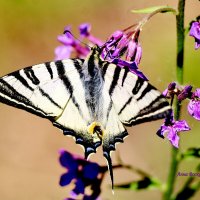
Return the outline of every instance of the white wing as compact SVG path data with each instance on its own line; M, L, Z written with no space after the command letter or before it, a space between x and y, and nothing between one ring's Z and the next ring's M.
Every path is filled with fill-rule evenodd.
M106 68L103 69L105 76L105 85L111 97L113 104L121 122L125 125L130 126L141 123L158 119L163 118L168 114L171 108L168 102L164 96L154 87L150 84L129 71L127 68L121 68L111 64Z

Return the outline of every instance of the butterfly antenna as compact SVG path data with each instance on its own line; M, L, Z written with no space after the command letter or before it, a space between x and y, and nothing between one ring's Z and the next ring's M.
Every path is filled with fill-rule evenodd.
M114 195L114 179L112 165L112 161L110 156L110 152L104 151L104 153L103 154L107 161L108 168L110 175L111 180L112 192Z
M69 30L66 30L62 33L64 34L68 34L68 33L74 38L78 41L86 46L90 49L92 48L92 47L85 43L75 36L74 37L74 33L73 35Z

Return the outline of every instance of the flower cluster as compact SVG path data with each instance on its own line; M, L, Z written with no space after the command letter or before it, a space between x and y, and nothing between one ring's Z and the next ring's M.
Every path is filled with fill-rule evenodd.
M195 41L195 49L198 49L200 46L200 20L198 20L199 19L200 17L198 18L197 18L197 21L193 21L191 24L191 26L189 34L190 36L194 37Z
M107 167L102 167L97 164L86 160L71 154L69 152L62 150L61 149L59 158L60 164L68 171L62 175L61 176L60 181L60 185L63 186L69 185L72 182L74 182L75 186L73 190L71 191L70 198L65 199L67 200L76 199L78 195L83 195L82 199L85 200L92 200L97 199L101 191L100 187L102 182L103 177L106 171L107 171ZM86 188L91 189L90 194L86 194Z
M188 107L188 111L191 116L198 120L200 120L200 90L198 87L193 93L192 90L192 86L188 85L184 87L183 88L179 86L174 82L173 82L168 85L168 87L163 93L164 96L171 99L171 105L173 102L173 100L175 96L176 96L180 104L184 99L189 99ZM178 148L178 144L179 140L178 132L182 131L186 131L190 130L190 128L185 120L176 121L175 122L174 117L172 112L165 120L164 124L161 126L157 133L157 135L163 138L165 133L168 132L168 136L166 137L170 140L171 144L177 148Z
M144 79L144 80L148 80L142 72L138 70L138 65L140 62L142 54L142 50L141 46L139 42L140 27L138 26L132 30L133 26L128 27L127 29L115 31L108 39L104 44L100 39L94 37L91 33L91 25L87 23L79 25L79 31L80 35L77 40L71 33L71 29L68 25L65 29L64 34L58 36L58 41L63 44L55 49L56 58L54 59L58 60L62 59L66 59L70 57L72 53L75 53L75 56L79 58L85 58L91 50L88 45L84 45L83 40L87 40L90 45L99 45L102 51L101 56L102 59L115 64L120 67L128 67L131 72ZM126 58L122 59L123 55Z

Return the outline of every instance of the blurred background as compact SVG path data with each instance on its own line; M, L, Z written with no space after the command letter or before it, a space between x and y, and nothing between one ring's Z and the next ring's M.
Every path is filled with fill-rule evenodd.
M132 14L130 10L153 6L165 5L167 4L176 8L178 1L170 0L142 0L138 1L124 0L83 0L50 0L46 1L34 0L18 0L12 1L0 0L0 76L30 65L53 60L55 47L59 45L56 36L62 33L66 25L72 25L73 34L78 35L78 26L85 21L91 23L93 35L104 40L116 30L125 28L139 21L145 15L139 14ZM58 163L59 149L63 148L73 153L83 155L82 148L74 143L73 139L65 136L47 120L38 117L14 108L0 104L0 198L6 200L20 199L39 200L56 200L66 198L72 186L61 188L58 184L60 175L66 171ZM168 83L175 80L176 41L175 18L172 14L159 14L154 17L144 26L140 39L143 49L143 55L140 68L149 79L151 83L162 91L167 87ZM167 139L163 140L156 136L156 131L164 121L160 121L149 123L129 128L129 137L125 139L125 143L117 145L117 150L124 162L142 169L164 181L167 177L169 166L171 145ZM200 70L200 50L194 51L194 39L186 35L184 79L186 84L192 84L195 88L200 86L199 76ZM158 200L162 198L158 190L138 191L115 190L115 194L113 197L110 186L110 177L107 175L103 182L101 200L114 200L132 199L143 200L151 199ZM185 150L189 147L199 147L200 135L200 123L189 117L184 104L182 119L187 119L192 131L181 134L181 150ZM200 12L200 3L196 0L186 1L186 16L185 23L186 27ZM124 183L138 179L138 176L126 170L114 170L116 184ZM198 161L188 161L180 165L180 172L191 172ZM103 165L107 165L99 147L98 153L90 157L90 159ZM178 176L177 191L186 179ZM116 164L116 153L112 153L113 163ZM194 198L194 200L200 199L199 191Z

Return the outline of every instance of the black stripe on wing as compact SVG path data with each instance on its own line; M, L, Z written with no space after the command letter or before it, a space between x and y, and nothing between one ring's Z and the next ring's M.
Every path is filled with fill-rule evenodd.
M82 117L83 115L83 114L80 108L80 106L76 100L75 96L73 95L73 91L74 91L73 87L68 77L67 78L67 74L65 72L65 66L64 66L62 61L56 61L55 63L59 77L63 82L65 87L69 93L73 103L75 105L79 112Z
M10 74L8 76L10 75L14 77L19 81L20 81L20 83L30 90L33 91L34 89L30 86L26 80L27 79L25 79L20 75L20 71L22 70L18 71L17 71Z
M108 62L103 62L102 65L102 76L104 80L104 77L108 68L110 63Z
M144 83L143 80L139 80L141 81L137 81L134 88L133 89L133 93L136 93L137 95L136 91L141 94L140 95L136 100L137 101L141 100L144 96L145 97L146 94L152 90L156 90L152 85L148 84L147 85L145 89L141 92L140 93L139 88L140 90L143 84L141 83ZM124 104L121 108L119 112L118 113L119 116L127 106L131 103L134 98L134 96L131 96Z
M40 81L35 74L32 68L32 66L30 67L24 68L24 72L26 75L34 85L39 85L40 83Z
M41 85L37 85L41 82L39 80L34 73L33 69L30 67L23 69L19 71L16 71L12 73L9 75L7 76L12 76L18 81L26 88L27 88L33 92L34 94L34 88L33 88L29 85L27 81L20 73L22 70L31 81L35 86L36 84L36 88L38 88L41 94L46 98L53 104L57 107L61 109L61 106L50 97L50 95L45 92L40 86ZM46 64L45 66L47 66Z
M66 75L65 76L65 71L64 66L62 62L63 61L56 61L55 63L59 77L63 82L67 90L70 94L71 96L73 92L73 87L70 82Z
M6 104L22 109L37 115L41 117L50 119L52 122L53 118L54 117L48 116L48 113L46 113L41 109L37 107L28 99L24 96L18 92L10 85L5 81L2 79L0 79L0 101Z
M45 68L46 67L51 79L53 79L53 72L51 67L50 62L43 63L45 64Z
M77 71L79 75L80 79L82 79L84 75L83 74L82 70L83 70L82 66L83 62L83 60L77 59L72 59L72 60L74 64L74 66Z
M63 108L48 95L50 94L47 94L44 90L39 87L39 91L41 92L42 96L43 96L49 100L49 101L57 107L61 109Z
M134 87L132 91L133 94L136 95L138 93L142 86L144 82L144 80L138 77Z
M153 85L147 84L146 88L142 91L140 95L136 100L138 101L142 99L144 97L145 97L146 94L152 90L156 90L155 87L151 86Z
M123 122L124 125L130 126L138 124L145 122L152 121L158 119L164 118L170 114L171 112L171 108L169 105L168 101L161 95L159 96L147 106L140 111L136 116L127 121Z
M133 98L132 95L125 103L122 107L118 113L119 116L125 108L130 104Z
M124 67L124 74L122 80L122 85L120 86L124 87L123 86L128 74L130 71L128 68L129 67Z
M121 69L121 68L116 66L115 71L114 69L113 79L109 89L109 93L111 96L117 84L119 77Z

